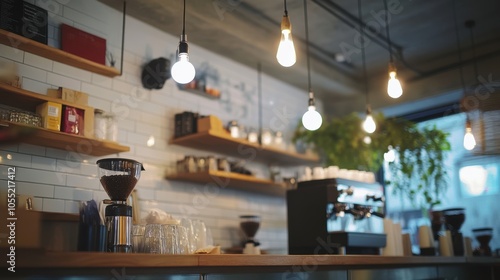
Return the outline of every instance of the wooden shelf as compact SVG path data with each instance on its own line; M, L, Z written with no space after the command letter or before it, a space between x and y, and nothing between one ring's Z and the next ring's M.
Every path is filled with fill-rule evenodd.
M178 87L178 88L183 91L184 91L198 95L207 98L217 100L215 99L220 99L220 96L217 96L211 95L204 91L198 89L184 88L181 86Z
M4 121L0 121L0 131L11 130L17 131L32 128L32 135L29 137L20 137L17 142L21 142L41 146L53 148L95 156L103 156L123 152L127 152L131 149L127 146L123 146L115 142L99 140L57 131L49 130L44 128L36 127Z
M59 103L63 105L66 105L85 110L93 110L93 107L73 103L65 100L52 97L11 86L7 84L0 83L0 104L2 104L10 106L24 110L34 112L37 106L47 101Z
M75 55L66 52L61 50L35 41L5 30L0 29L0 43L9 46L41 56L62 63L109 77L119 76L120 72L115 68L100 64Z
M201 132L173 139L169 143L176 145L223 154L234 157L246 159L250 161L254 160L271 164L277 164L281 166L304 165L319 163L319 157L316 155L301 154L287 151L272 147L261 146L258 144L249 142L247 140L232 138L229 133L210 131Z
M222 188L228 188L269 194L283 196L287 192L283 185L275 183L271 180L263 179L252 176L236 173L220 171L210 171L208 172L186 173L180 173L167 176L167 179L192 182L205 184L212 183Z
M4 135L8 135L9 139L7 139L9 143L14 141L54 148L85 154L96 156L101 156L124 152L128 152L130 148L114 142L100 140L37 127L5 121L0 121L0 132ZM90 107L76 104L29 91L4 84L0 84L0 103L6 105L32 112L36 111L36 106L48 101L55 102L71 106L85 110L94 110ZM20 135L17 139L15 135Z

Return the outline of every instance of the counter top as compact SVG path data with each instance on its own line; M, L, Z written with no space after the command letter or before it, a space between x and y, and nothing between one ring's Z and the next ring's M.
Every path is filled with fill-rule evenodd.
M160 267L165 268L172 267L189 267L193 268L212 267L275 267L308 265L338 267L342 267L391 266L414 266L444 264L473 264L500 265L500 258L474 257L395 257L360 255L343 256L339 255L244 255L232 254L210 255L166 255L111 253L76 252L18 251L16 259L17 267L32 268L73 268L132 267Z
M310 279L402 279L401 275L411 275L412 279L499 279L495 277L500 274L500 258L438 257L393 257L358 255L341 256L337 255L243 255L239 254L205 255L164 255L84 252L58 252L17 250L15 261L16 277L23 279L31 279L43 276L53 278L72 276L106 277L104 279L128 279L136 276L141 279L175 279L204 279L248 279L277 280L291 278L296 279L306 279L304 273L312 275ZM0 259L5 270L6 263L6 254L1 254ZM355 278L347 278L350 274Z

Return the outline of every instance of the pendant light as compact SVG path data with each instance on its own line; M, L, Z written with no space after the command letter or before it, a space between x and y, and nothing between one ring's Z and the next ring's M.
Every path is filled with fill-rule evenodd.
M302 124L307 130L314 131L320 128L322 124L322 118L320 114L316 111L314 94L312 90L311 81L310 69L309 46L308 22L307 11L307 0L304 0L304 13L305 23L306 45L306 55L307 61L308 81L309 93L308 110L304 114L302 118Z
M178 49L178 61L172 66L171 71L172 78L179 84L186 84L190 82L194 79L195 75L195 69L193 65L189 61L187 38L185 31L185 20L186 4L186 0L184 0L183 9L183 20L182 33Z
M457 1L453 0L453 11L455 27L456 39L457 45L457 49L459 61L459 69L460 79L463 91L464 99L466 94L466 87L463 75L462 64L462 55L461 51L459 33L457 20L456 7L456 2ZM463 145L466 150L473 150L476 145L476 142L473 134L472 133L472 129L471 124L468 113L465 111L466 115L465 132L463 141Z
M392 98L399 98L403 92L400 81L396 78L397 70L394 63L393 59L392 48L392 44L390 38L388 18L388 13L387 0L383 0L386 13L385 18L386 35L387 37L389 50L390 60L388 68L389 76L387 91L388 95Z
M473 134L472 133L471 122L468 116L467 115L466 122L466 128L463 143L465 149L468 150L473 150L476 145L476 142Z
M371 134L376 130L376 124L371 113L371 107L369 101L369 97L368 80L366 66L365 47L364 34L362 29L363 27L363 23L361 7L361 0L358 0L358 17L360 21L359 27L359 31L361 35L362 54L363 76L365 89L366 99L366 117L362 125L364 131Z
M292 38L291 29L291 25L287 9L286 0L284 0L284 14L281 23L281 37L279 45L276 56L277 60L279 64L285 67L289 67L295 64L296 60L296 54Z
M468 115L467 114L465 132L463 144L465 149L468 150L472 150L476 147L476 142L474 136L472 132L472 128L470 119ZM473 54L474 60L474 71L475 77L477 80L478 76L478 72L476 60L475 43L474 44L473 28L475 25L475 21L471 20L469 20L465 22L465 26L470 29L470 35Z

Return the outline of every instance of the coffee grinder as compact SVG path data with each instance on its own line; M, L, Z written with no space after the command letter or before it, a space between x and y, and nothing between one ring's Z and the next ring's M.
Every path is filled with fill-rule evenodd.
M110 198L111 199L102 201L108 205L105 210L105 220L107 231L107 252L120 252L125 253L132 252L131 232L132 224L132 207L127 204L127 200L140 177L141 171L144 171L142 164L134 160L119 158L102 159L97 161L98 171L101 184Z
M243 254L260 254L260 249L258 246L261 244L254 239L254 238L260 226L260 220L261 222L260 216L250 215L243 215L239 217L240 219L240 227L244 233L246 237L246 241L244 243L244 247Z
M465 208L451 208L449 209L442 210L443 215L445 222L446 229L451 232L453 251L455 256L464 256L465 251L464 246L463 236L460 229L463 224L465 220Z

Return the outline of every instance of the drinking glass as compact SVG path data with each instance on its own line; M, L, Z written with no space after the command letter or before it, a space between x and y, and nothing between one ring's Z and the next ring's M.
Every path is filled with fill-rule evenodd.
M132 249L134 253L140 253L144 252L144 241L145 225L133 225L132 230Z
M190 240L188 236L188 231L185 226L180 225L178 226L179 242L179 254L187 254L191 253L190 244Z
M192 253L191 254L195 252L197 248L197 242L195 236L192 220L191 220L187 218L182 218L180 222L180 225L184 227L186 232L189 243L188 253Z
M165 254L180 254L179 243L179 225L175 224L165 224L164 223L163 228L165 235Z
M193 223L194 237L196 244L196 249L198 249L203 248L207 246L207 231L206 226L204 222L200 220L193 220L192 223Z
M147 224L145 228L144 237L144 253L160 254L164 254L166 251L166 236L164 230L163 225L159 224Z

